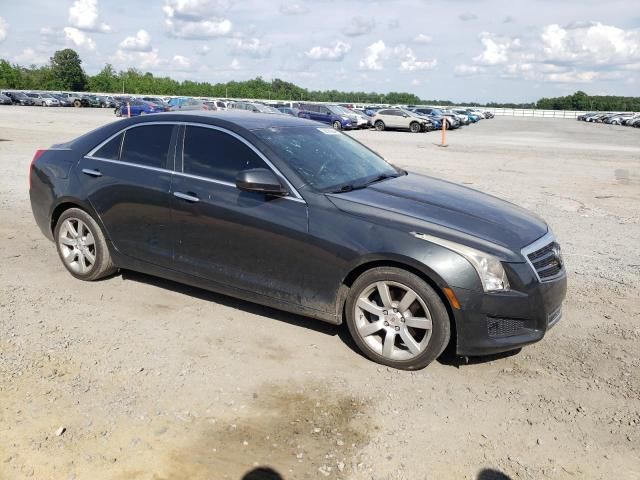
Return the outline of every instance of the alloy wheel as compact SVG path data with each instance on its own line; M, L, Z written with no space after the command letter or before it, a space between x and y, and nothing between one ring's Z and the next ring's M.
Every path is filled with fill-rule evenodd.
M93 234L87 225L80 219L71 217L66 219L59 230L58 239L58 245L63 260L70 270L79 274L86 274L91 271L96 261L96 243Z
M414 290L405 285L390 281L380 281L372 284L363 290L355 304L354 318L358 333L370 349L388 359L393 360L409 360L419 355L427 348L432 334L432 320L430 312L425 303Z

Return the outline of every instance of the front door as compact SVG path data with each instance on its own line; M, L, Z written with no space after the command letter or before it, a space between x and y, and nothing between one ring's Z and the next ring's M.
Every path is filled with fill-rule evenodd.
M211 127L187 125L184 129L182 168L178 167L172 186L174 212L172 218L181 234L176 253L176 267L184 272L237 288L254 292L289 302L300 303L308 271L301 267L308 259L307 206L305 202L292 196L277 198L254 192L243 192L235 187L235 176L242 170L253 168L270 168L259 155L235 134Z

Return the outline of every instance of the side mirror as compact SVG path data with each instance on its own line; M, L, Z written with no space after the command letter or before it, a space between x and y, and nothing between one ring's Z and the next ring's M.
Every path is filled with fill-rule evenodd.
M258 168L254 169L250 169L239 172L236 178L236 187L242 191L259 192L270 195L283 196L289 195L287 191L282 185L274 173L270 170L263 168Z

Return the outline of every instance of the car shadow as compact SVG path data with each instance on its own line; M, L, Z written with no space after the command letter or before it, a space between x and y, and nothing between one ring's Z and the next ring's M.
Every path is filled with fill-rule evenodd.
M445 350L437 360L440 364L457 368L463 367L469 365L475 365L482 364L511 357L520 353L522 349L520 348L505 352L488 355L478 356L472 356L468 357L455 354L453 342L445 349Z
M338 325L331 324L323 321L291 313L233 297L158 277L138 272L121 269L120 274L123 280L143 283L173 291L178 293L243 311L243 312L261 316L291 325L308 329L329 336L338 336L343 343L355 353L363 358L367 358L359 349L353 340L345 323ZM442 365L458 368L468 365L476 365L506 358L518 354L522 349L491 355L468 357L455 355L455 342L451 342L437 360ZM112 278L118 274L107 277Z
M209 302L217 303L226 307L237 309L247 313L266 317L270 319L304 328L330 336L337 336L350 348L356 353L361 354L350 336L346 324L336 325L315 319L287 312L266 306L191 286L170 280L133 271L123 270L120 273L123 280L144 283Z

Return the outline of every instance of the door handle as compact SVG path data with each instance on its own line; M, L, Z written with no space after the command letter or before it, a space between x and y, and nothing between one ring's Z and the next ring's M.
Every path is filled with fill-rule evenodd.
M87 169L82 169L82 172L90 176L97 177L102 176L102 174L99 170Z
M192 203L196 203L199 202L199 198L196 196L192 194L187 194L179 192L174 192L174 196L181 199Z

